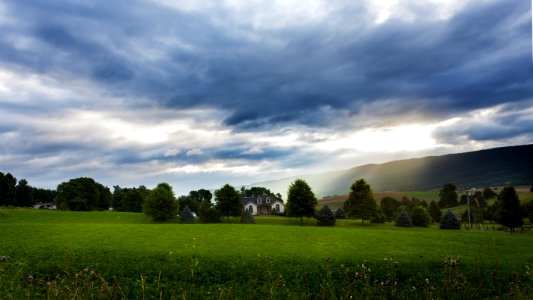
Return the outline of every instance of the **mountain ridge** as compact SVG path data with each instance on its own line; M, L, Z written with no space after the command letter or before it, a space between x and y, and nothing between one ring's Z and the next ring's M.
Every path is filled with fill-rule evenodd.
M351 185L356 179L363 178L368 182L375 191L419 191L438 190L445 184L451 182L460 187L482 187L500 185L507 183L518 185L533 185L533 144L494 148L466 152L406 159L391 161L379 164L372 163L358 166L343 170L289 177L280 179L254 183L249 186L262 186L284 194L293 180L301 178L307 181L317 196L344 194L348 192Z

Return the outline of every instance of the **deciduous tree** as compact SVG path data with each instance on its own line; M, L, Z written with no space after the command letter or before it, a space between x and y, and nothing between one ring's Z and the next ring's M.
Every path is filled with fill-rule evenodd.
M159 222L163 222L176 217L178 210L178 205L173 192L172 188L169 184L165 183L159 183L156 188L149 192L148 196L145 201L143 209L145 214L152 217L153 220Z
M62 183L58 185L57 190L56 203L58 208L65 210L83 211L100 210L108 210L111 201L112 195L109 189L91 178L84 177L80 177Z
M426 209L420 206L417 206L412 209L411 216L411 221L413 226L422 227L426 227L430 225L431 223L431 218L429 214Z
M18 206L22 207L31 206L33 203L33 190L32 188L24 178L17 183L15 190L15 205Z
M511 229L511 234L514 229L523 225L523 220L521 214L520 202L514 186L505 186L500 193L496 202L496 218L499 223Z
M440 222L442 215L442 213L440 209L435 201L431 201L429 208L429 213L432 219L433 223L437 223Z
M299 217L302 225L303 225L303 216L310 217L314 215L315 207L317 203L317 200L311 188L305 181L301 179L296 179L290 186L288 190L287 209L287 213L289 217Z
M399 208L402 204L397 200L391 197L388 196L381 199L380 205L381 209L387 220L388 221L392 221Z
M364 220L368 220L376 213L377 207L376 203L374 200L373 194L371 189L364 179L360 179L353 183L351 187L351 191L349 197L345 202L343 207L346 212L346 215L351 218L360 218L364 226Z
M438 203L439 207L444 208L455 206L458 204L458 195L456 191L456 186L452 183L448 183L443 186L439 193L439 197L440 199Z
M240 193L232 186L227 184L221 188L215 191L215 195L216 207L220 214L227 217L228 221L230 216L238 217L242 214L243 206Z

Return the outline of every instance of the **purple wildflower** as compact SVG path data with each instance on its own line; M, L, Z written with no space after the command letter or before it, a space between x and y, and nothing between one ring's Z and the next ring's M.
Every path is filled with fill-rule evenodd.
M34 279L32 275L28 275L27 277L27 281L30 283L32 283Z

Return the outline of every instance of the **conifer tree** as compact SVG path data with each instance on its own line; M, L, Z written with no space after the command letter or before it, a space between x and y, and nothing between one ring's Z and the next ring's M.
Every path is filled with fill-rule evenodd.
M191 224L195 223L195 219L191 211L188 206L185 206L181 212L180 217L180 223Z
M319 212L317 216L316 215L317 221L317 225L322 226L334 226L336 222L336 218L334 214L331 210L326 204Z
M244 209L244 210L241 216L240 223L245 224L255 224L256 222L254 217L248 209Z
M405 208L403 209L402 209L400 213L396 219L396 226L403 227L412 227L411 219L410 218Z
M455 229L457 230L461 228L461 227L460 223L458 219L452 211L448 209L444 216L443 216L441 221L440 224L440 229Z

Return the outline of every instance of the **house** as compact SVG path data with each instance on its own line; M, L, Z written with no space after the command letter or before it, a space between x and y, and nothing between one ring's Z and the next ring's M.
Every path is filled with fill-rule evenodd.
M36 209L49 209L53 210L57 209L56 204L54 203L37 203L39 204L35 204L34 207Z
M271 214L274 209L278 213L284 213L285 209L284 203L281 200L274 196L266 195L259 195L251 197L244 197L243 200L244 209L249 211L253 215L266 215Z

